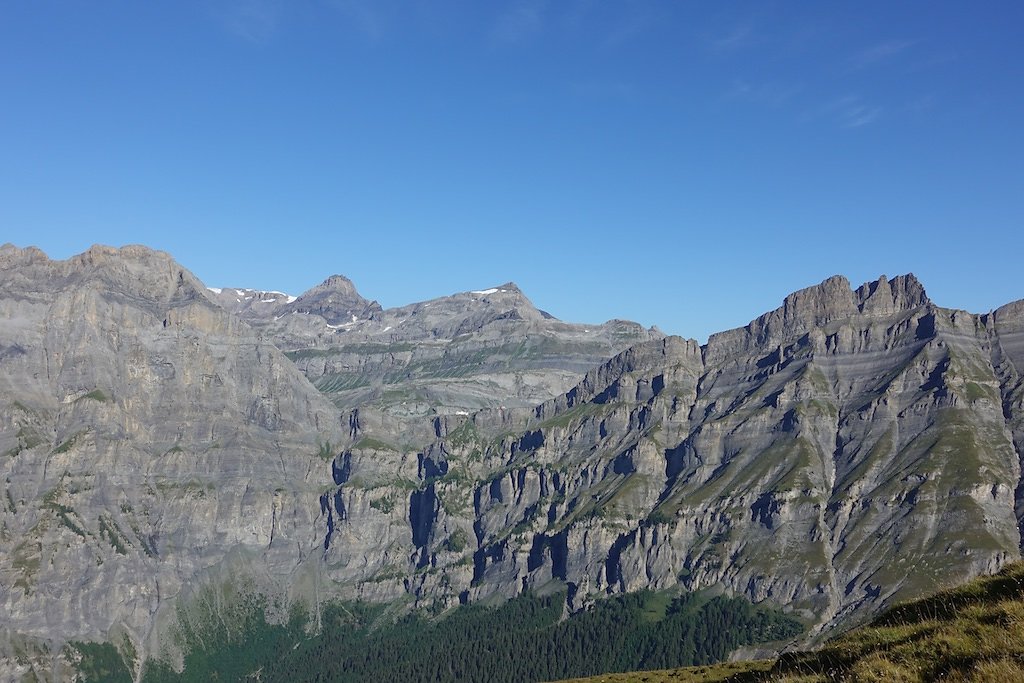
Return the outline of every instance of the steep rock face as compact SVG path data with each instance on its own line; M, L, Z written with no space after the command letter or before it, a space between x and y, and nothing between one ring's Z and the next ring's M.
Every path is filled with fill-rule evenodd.
M97 248L63 263L10 245L0 248L0 582L0 643L10 634L43 640L129 638L153 652L167 607L207 576L243 571L302 591L378 600L401 598L440 608L564 582L570 588L570 609L580 609L601 595L647 588L721 589L797 609L826 632L897 600L1019 558L1024 493L1020 473L1024 426L1024 302L981 316L937 307L912 275L853 287L838 276L787 297L780 308L701 345L617 320L598 327L565 324L538 310L511 284L384 311L359 296L348 281L332 278L311 296L208 289L167 256L141 247ZM342 415L306 378L348 410Z
M1024 459L1024 301L1019 301L999 308L990 315L981 317L990 336L991 362L999 381L1002 410L1017 451ZM1018 485L1016 492L1016 512L1018 520L1024 520L1024 485Z
M341 433L337 413L276 348L212 302L205 287L167 255L141 247L96 247L67 261L50 261L41 251L0 247L0 429L0 470L5 486L0 510L0 623L23 635L58 642L66 638L104 638L121 629L138 645L145 641L158 611L201 571L220 564L229 553L250 554L253 567L283 578L319 547L324 530L316 500L331 476L318 452L321 443Z
M436 421L436 441L415 453L382 443L344 453L346 474L332 498L346 506L341 531L361 529L368 518L389 531L388 564L354 563L339 549L331 571L339 582L383 595L411 593L421 600L452 604L497 592L507 596L555 578L569 583L574 608L603 593L681 585L691 589L718 586L756 600L769 599L799 610L827 629L900 597L908 597L1019 558L1020 404L1021 319L1016 305L982 317L936 307L911 275L851 288L843 277L787 296L783 306L740 329L712 336L705 347L675 338L637 345L586 376L573 390L538 407L524 423L494 415L494 411Z

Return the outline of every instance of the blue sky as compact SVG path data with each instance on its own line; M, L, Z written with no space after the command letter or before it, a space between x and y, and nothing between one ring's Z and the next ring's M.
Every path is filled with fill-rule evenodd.
M348 275L364 295L390 306L515 280L540 308L579 323L625 317L700 340L778 306L785 294L840 272L857 284L882 274L916 273L939 304L981 312L1024 296L1020 267L1024 246L1024 4L1017 2L673 2L558 0L502 3L332 0L81 1L5 0L0 15L0 242L38 246L57 259L99 244L143 243L169 252L211 286L246 286L300 293L335 272Z

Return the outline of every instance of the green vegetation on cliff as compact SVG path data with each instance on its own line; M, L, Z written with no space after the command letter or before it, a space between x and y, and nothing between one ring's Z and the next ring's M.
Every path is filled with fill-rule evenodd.
M475 605L461 607L435 620L417 612L390 623L379 607L358 604L330 605L321 612L319 633L309 636L308 616L294 610L288 622L273 626L264 620L262 602L247 600L217 618L198 612L182 620L178 641L185 651L184 670L179 674L163 661L148 661L142 680L147 683L223 680L300 681L477 681L519 683L599 673L720 661L739 646L793 637L803 630L799 622L778 612L754 606L740 598L715 597L710 599L643 592L600 601L591 609L563 619L565 593L520 596L494 609Z

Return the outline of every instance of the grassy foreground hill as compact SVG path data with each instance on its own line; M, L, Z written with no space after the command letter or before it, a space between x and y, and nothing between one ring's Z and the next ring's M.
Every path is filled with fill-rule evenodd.
M571 683L707 683L714 682L743 683L786 681L805 683L840 681L872 682L951 681L1024 681L1024 563L1013 563L998 573L928 597L893 607L868 624L836 638L817 650L784 654L776 659L667 670L606 675L583 679L573 679Z

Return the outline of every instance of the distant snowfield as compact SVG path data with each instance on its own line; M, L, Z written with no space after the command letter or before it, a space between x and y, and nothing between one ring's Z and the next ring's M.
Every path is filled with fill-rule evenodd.
M470 294L483 295L487 295L496 293L500 292L505 294L508 290L495 288L491 288L485 290L471 291Z
M251 299L256 295L258 302L266 303L280 303L277 299L284 297L289 304L297 300L297 297L278 291L269 291L263 292L255 290L247 290L233 289L238 301L247 300ZM209 291L217 295L223 294L224 289L216 287L206 287ZM262 297L270 295L276 298L267 299Z

